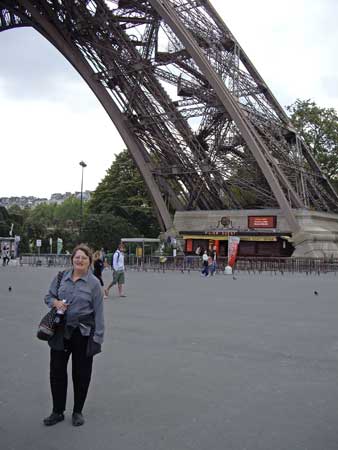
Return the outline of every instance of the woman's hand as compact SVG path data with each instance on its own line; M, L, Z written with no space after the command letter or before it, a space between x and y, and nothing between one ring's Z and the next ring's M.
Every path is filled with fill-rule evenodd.
M53 302L53 307L54 307L58 310L66 311L68 305L61 300L56 300L56 298Z

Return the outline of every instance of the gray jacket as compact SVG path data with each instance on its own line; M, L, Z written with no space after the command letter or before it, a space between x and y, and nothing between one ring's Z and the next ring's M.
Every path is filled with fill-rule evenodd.
M73 269L65 271L61 281L58 293L58 300L65 300L68 305L66 317L66 324L76 322L80 316L84 316L94 314L95 322L95 329L93 337L94 341L99 344L103 344L104 332L103 299L103 293L99 281L90 270L83 276L74 283L72 277ZM51 283L48 294L45 297L45 303L51 308L54 300L56 299L57 275ZM80 331L83 336L90 336L92 329L88 324L80 324Z

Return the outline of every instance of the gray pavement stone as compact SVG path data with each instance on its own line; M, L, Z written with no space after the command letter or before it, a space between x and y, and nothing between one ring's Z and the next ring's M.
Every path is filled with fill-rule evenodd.
M44 312L43 297L57 268L0 267L0 360L0 442L2 450L110 449L133 450L338 450L338 276L331 274L317 276L256 274L238 273L236 281L230 276L219 275L204 280L198 273L181 273L127 272L126 299L111 295L105 302L106 334L103 352L95 358L93 378L84 412L86 424L79 428L72 428L68 411L65 421L49 428L43 426L42 418L49 414L51 408L48 377L49 353L47 345L35 338L36 325ZM68 409L72 408L71 376L69 380ZM112 274L105 270L104 279L108 282Z

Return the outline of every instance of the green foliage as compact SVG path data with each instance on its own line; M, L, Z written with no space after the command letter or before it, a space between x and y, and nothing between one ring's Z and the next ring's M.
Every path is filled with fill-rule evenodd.
M316 105L316 103L310 100L299 100L299 99L287 108L291 115L291 119L296 128L307 144L308 144L321 168L331 181L338 181L338 118L337 111L333 108L322 108Z
M50 226L53 224L54 220L54 213L57 206L56 204L50 204L44 203L39 205L38 205L31 209L31 212L29 216L29 220L31 223L38 224L42 224L45 226Z
M136 236L138 232L126 219L108 214L92 214L87 216L83 230L82 237L83 241L85 242L94 249L106 248L107 249L116 249L121 238L125 236Z
M12 222L14 224L13 231L13 236L18 234L21 238L20 245L20 253L27 252L36 251L35 244L37 239L42 239L41 253L48 253L50 250L49 238L53 238L53 251L56 252L56 239L59 237L63 239L64 245L64 250L71 250L79 241L79 230L81 206L80 200L74 197L70 197L61 204L41 204L32 209L28 208L23 209L18 206L11 206L6 213L8 217L5 228L6 232L5 236L8 236L8 231ZM84 215L86 210L85 202L84 204ZM0 218L0 233L1 231L1 216Z
M50 251L49 239L53 238L53 251L56 252L56 239L59 237L63 239L63 250L71 250L80 241L86 242L94 249L102 248L115 249L122 237L156 237L159 233L159 227L153 212L153 208L145 187L144 183L127 151L124 151L117 156L101 182L94 193L91 202L83 202L83 216L82 233L80 237L81 201L73 195L60 204L42 204L30 209L22 209L17 206L13 206L7 210L3 207L3 213L0 217L0 234L3 227L3 234L7 237L11 223L14 223L13 235L16 234L21 236L20 252L36 251L35 244L37 239L41 239L42 245L40 249L42 253Z
M28 208L24 209L22 209L17 205L13 205L8 208L8 214L12 223L14 223L14 228L21 228L23 225L29 214L29 210ZM18 230L17 230L12 234L17 234L18 236Z
M21 237L20 244L20 252L29 252L29 242L28 237L26 231L25 224L30 214L31 210L28 208L23 209L16 205L13 205L8 208L7 212L9 217L10 224L14 223L13 224L13 236L17 235Z
M88 206L88 213L90 218L97 213L101 218L108 214L128 226L123 228L119 231L115 228L114 235L110 235L110 240L117 242L122 237L156 237L160 231L150 198L146 189L145 184L127 150L125 150L117 155L106 175L93 194ZM110 246L108 241L104 246ZM102 222L106 223L105 218Z
M9 220L9 215L7 209L4 207L0 206L0 221L5 221L5 222Z
M67 198L64 202L56 206L54 214L54 222L58 224L62 224L64 226L68 224L69 225L71 220L71 225L78 224L81 216L81 201L77 198L73 196ZM83 206L85 210L86 204L84 201Z
M258 206L257 203L258 201L256 193L252 190L245 190L236 186L231 186L231 191L234 197L238 199L243 207L244 208L248 209L252 208L256 208ZM247 177L244 170L239 170L238 172L241 176L245 176Z
M10 218L8 213L5 207L0 207L0 236L5 237L6 237L9 235L9 231L11 226Z

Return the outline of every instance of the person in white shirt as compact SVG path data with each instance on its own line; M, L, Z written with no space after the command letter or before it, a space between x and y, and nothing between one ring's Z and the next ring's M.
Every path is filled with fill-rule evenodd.
M201 272L201 276L205 276L205 277L209 276L209 267L208 260L209 256L207 251L206 249L203 253L202 258L203 268Z
M120 297L127 297L124 293L125 276L124 271L125 270L124 265L124 247L121 242L118 247L113 256L112 264L113 274L113 279L112 281L105 290L105 298L108 298L110 288L114 285L117 284L118 289L118 293Z

